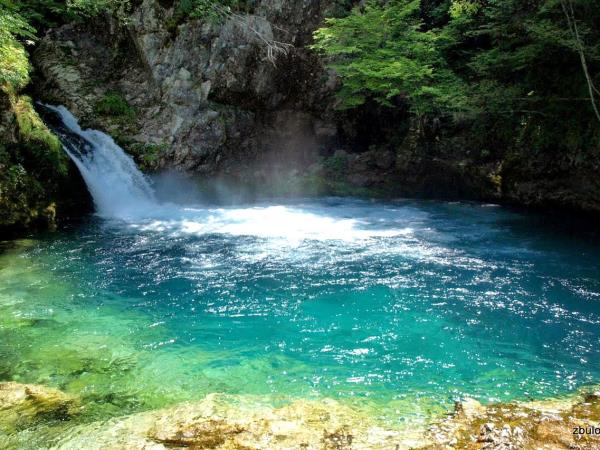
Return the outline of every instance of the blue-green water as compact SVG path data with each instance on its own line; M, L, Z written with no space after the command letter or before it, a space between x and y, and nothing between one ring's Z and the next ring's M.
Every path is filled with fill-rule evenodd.
M369 409L381 418L394 423L428 418L445 410L457 399L468 395L485 402L558 396L600 380L600 245L584 237L546 227L544 221L488 205L404 201L381 203L353 200L331 199L280 204L200 209L171 206L154 212L153 217L118 220L90 219L65 230L11 245L0 257L0 379L51 385L81 397L87 419L103 418L200 398L212 392L258 395L275 405L299 398L333 398Z

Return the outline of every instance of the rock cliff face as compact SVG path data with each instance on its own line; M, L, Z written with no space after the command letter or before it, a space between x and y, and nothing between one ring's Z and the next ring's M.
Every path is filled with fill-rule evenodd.
M320 148L328 144L336 135L331 109L333 77L313 54L304 48L314 30L335 4L334 0L307 0L299 1L271 0L259 2L253 14L235 15L220 23L193 21L179 22L176 5L152 0L145 0L133 12L126 26L119 26L109 18L86 26L68 25L49 32L33 56L42 82L37 82L37 90L45 100L64 104L88 124L106 129L148 169L171 168L202 174L223 174L237 176L246 171L269 171L278 165L307 164L313 161Z

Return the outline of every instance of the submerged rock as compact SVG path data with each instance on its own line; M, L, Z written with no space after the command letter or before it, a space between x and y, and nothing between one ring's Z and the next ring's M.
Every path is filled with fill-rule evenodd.
M30 427L42 421L61 420L67 420L77 412L77 403L75 398L58 390L39 385L21 384L14 382L2 382L0 386L0 432L10 433Z
M275 408L264 404L257 398L240 397L212 394L199 403L185 404L162 410L138 414L122 419L116 419L104 424L82 425L71 431L56 446L62 449L94 448L99 449L161 449L170 448L219 449L339 449L362 448L383 449L406 448L417 442L417 436L411 432L389 429L350 408L332 400L317 401L297 400L286 406Z

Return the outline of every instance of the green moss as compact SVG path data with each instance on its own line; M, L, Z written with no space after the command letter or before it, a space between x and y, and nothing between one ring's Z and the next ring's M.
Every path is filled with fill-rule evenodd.
M151 171L156 170L159 160L161 154L165 152L168 147L166 143L157 144L145 143L132 143L126 146L127 150L134 158L139 167L144 171Z
M136 109L128 103L121 94L115 91L109 91L97 102L95 109L97 114L121 118L125 118L131 120L135 119L136 115Z
M62 149L60 141L45 125L33 107L31 99L25 96L20 96L6 90L1 93L2 107L7 111L5 116L8 120L3 124L9 131L0 144L0 227L19 229L36 226L53 227L55 223L58 184L67 177L68 169L68 158Z
M172 37L176 37L179 25L180 26L183 22L184 24L184 15L180 14L175 14L169 18L165 21L165 29L169 32Z
M330 176L336 179L339 179L343 177L347 169L348 161L346 156L339 155L335 155L324 159L323 166Z
M68 168L68 159L62 149L62 146L58 138L52 133L41 119L33 107L31 98L25 96L14 96L11 100L12 106L18 126L19 137L21 145L26 147L36 160L42 171L47 170L53 171L60 175L66 175Z
M45 206L43 202L44 194L44 190L41 184L36 179L29 175L23 166L19 164L5 165L0 163L0 198L0 226L17 226L26 227L41 220L49 221L52 217L46 218L44 215Z

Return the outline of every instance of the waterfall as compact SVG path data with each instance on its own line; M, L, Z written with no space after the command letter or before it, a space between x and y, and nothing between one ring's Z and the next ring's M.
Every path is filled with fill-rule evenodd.
M62 123L55 124L51 126L61 139L64 149L77 166L93 198L97 213L101 216L107 218L125 218L146 215L154 210L157 205L153 189L146 178L137 167L133 160L115 142L110 136L100 131L88 129L84 130L80 127L76 118L63 106L41 105L58 115Z
M306 240L345 241L361 241L410 235L412 231L403 227L389 226L389 212L382 210L376 226L371 225L371 217L361 217L363 206L352 206L350 201L341 209L319 204L305 204L301 201L288 205L265 203L258 203L250 205L210 206L193 199L185 203L173 203L170 198L159 201L161 187L156 191L132 160L108 135L100 131L81 128L77 120L65 107L40 104L40 112L46 122L60 138L65 150L78 168L93 198L98 216L109 219L119 219L117 225L145 233L154 232L178 237L191 235L202 236L212 234L235 236L254 236L258 238L271 240L271 249L288 246L297 246ZM176 184L165 190L170 191L182 187Z

